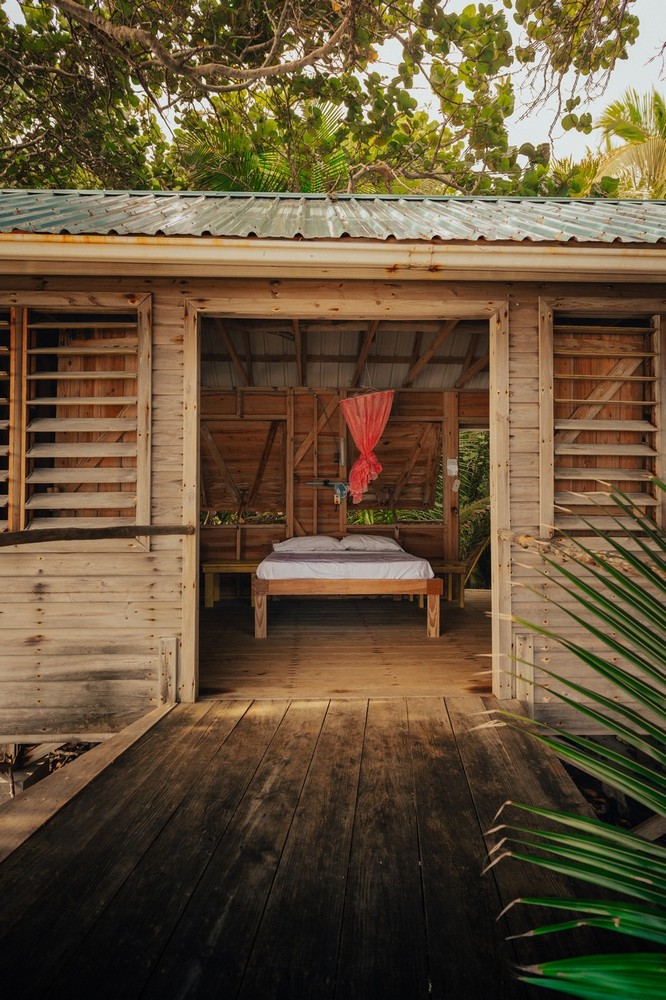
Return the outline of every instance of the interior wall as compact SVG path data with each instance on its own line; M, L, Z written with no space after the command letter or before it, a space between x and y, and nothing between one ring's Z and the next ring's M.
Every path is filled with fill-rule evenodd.
M239 389L228 392L203 386L201 394L201 510L233 514L235 523L201 528L201 560L261 559L270 552L272 543L288 536L307 534L344 534L355 529L347 523L349 510L381 509L391 516L401 510L427 511L435 505L437 480L442 463L456 459L460 409L463 420L481 427L488 423L487 392L403 390L396 392L389 420L375 450L384 469L358 506L345 497L337 503L333 487L325 483L344 482L358 453L343 418L340 403L347 391L305 388L284 390ZM385 531L397 535L409 551L433 559L455 560L458 556L458 508L454 474L448 474L442 522L417 521L363 526L363 530ZM278 523L258 523L264 517L275 514Z

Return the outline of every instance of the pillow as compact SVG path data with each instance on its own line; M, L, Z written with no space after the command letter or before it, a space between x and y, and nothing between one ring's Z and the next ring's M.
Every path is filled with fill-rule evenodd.
M339 549L340 543L337 538L324 535L314 535L312 536L296 536L273 544L274 551L285 552L310 552L331 551Z
M403 551L402 547L398 542L391 538L385 536L357 534L352 534L344 536L340 541L340 546L347 551Z

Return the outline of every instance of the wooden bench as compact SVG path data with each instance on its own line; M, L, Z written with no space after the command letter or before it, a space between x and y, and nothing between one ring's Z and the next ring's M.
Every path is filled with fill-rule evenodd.
M447 585L446 599L452 602L454 595L454 580L457 580L457 588L459 607L464 608L465 587L481 556L490 543L489 537L477 545L470 553L465 560L449 561L429 560L435 574L445 578Z
M212 608L220 596L220 574L239 574L248 573L254 575L260 560L224 560L220 561L211 561L203 563L202 568L204 576L204 602L205 608Z

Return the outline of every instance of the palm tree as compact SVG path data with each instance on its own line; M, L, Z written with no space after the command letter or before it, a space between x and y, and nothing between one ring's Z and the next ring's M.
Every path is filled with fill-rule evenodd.
M606 142L606 151L599 162L596 179L606 176L615 177L620 181L619 194L628 197L644 197L657 199L666 197L666 99L653 88L651 92L641 95L636 90L628 89L621 98L608 106L596 124L602 129ZM623 140L620 146L611 145L614 139Z
M219 106L217 117L196 114L190 115L176 134L175 151L189 184L200 190L245 191L295 191L310 193L339 189L347 184L349 166L347 155L341 140L344 129L344 111L330 103L306 100L273 106L263 94L247 107L241 102L230 100Z

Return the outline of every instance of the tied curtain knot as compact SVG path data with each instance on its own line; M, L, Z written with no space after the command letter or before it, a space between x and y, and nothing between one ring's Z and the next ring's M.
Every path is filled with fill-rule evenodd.
M360 454L349 472L349 491L354 503L360 502L371 481L375 480L383 469L373 450L385 428L390 412L394 395L393 389L348 398L341 401L342 412Z

